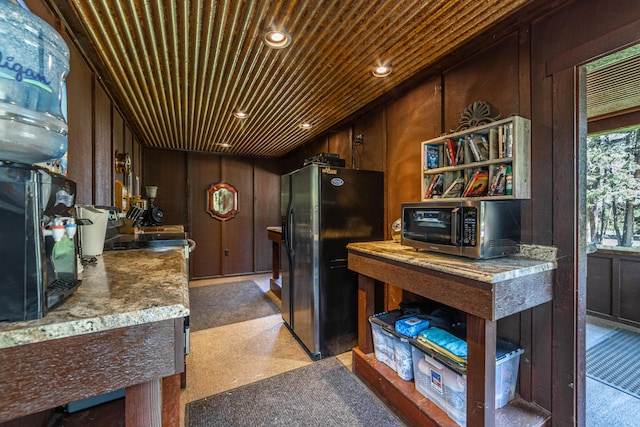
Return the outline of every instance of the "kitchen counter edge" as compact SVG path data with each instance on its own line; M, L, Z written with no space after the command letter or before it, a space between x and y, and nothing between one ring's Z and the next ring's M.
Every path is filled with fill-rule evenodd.
M99 256L97 264L85 266L80 276L82 283L71 297L50 311L41 319L19 322L0 322L0 349L97 332L189 316L188 279L185 248L181 247L164 248L106 252Z
M529 245L522 245L521 254L483 260L478 260L423 251L418 251L411 247L390 240L384 241L351 243L347 245L347 250L379 257L470 279L488 283L494 283L555 269L557 268L555 248Z

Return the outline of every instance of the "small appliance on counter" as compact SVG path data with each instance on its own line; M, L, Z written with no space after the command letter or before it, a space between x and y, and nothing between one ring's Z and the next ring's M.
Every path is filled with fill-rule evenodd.
M77 218L81 220L88 220L87 225L83 225L80 230L80 250L82 256L96 256L102 254L107 226L107 221L110 215L109 210L103 209L88 205L77 205Z
M345 160L340 158L338 153L329 153L323 152L311 157L304 160L304 166L307 166L313 164L323 165L337 167L345 167Z
M520 203L516 200L485 201L481 200L443 201L432 202L402 203L402 211L401 244L423 250L480 259L499 257L519 252L521 227Z
M149 202L149 206L144 215L142 222L142 226L157 226L161 225L164 221L164 212L160 208L155 205L155 201L157 194L158 186L145 186L145 192L147 196Z
M76 184L64 176L53 173L38 166L0 161L0 266L2 277L0 284L0 321L24 321L43 317L47 311L70 296L80 284L77 274L77 227L74 203L76 192Z

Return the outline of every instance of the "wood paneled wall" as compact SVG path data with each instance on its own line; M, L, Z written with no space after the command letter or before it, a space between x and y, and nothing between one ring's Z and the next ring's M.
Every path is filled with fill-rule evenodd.
M271 267L271 244L267 237L266 227L280 225L280 189L281 161L272 159L257 159L200 153L187 153L174 151L146 149L144 153L142 185L158 185L156 204L165 212L165 224L183 224L191 237L196 241L196 250L190 255L190 278L196 279L270 271ZM206 212L206 193L210 186L222 181L234 185L239 193L239 213L232 219L223 222L213 218Z
M584 112L584 75L578 67L593 59L640 41L640 10L632 0L609 3L586 0L579 2L570 2L543 16L522 15L510 32L496 27L480 40L475 40L451 56L461 59L452 65L449 58L438 69L375 110L355 119L352 125L356 134L363 133L367 156L366 165L385 171L386 227L399 216L400 202L420 200L420 142L456 128L463 109L476 100L488 101L502 117L517 114L532 119L532 200L523 201L523 234L526 243L556 246L560 252L553 302L500 321L497 328L500 336L520 344L526 350L520 361L519 393L526 399L553 411L552 425L584 425L584 325L586 310L586 254L584 242L583 194L579 192L585 164L584 143L586 123ZM314 142L285 156L284 165L300 164L303 159L321 151L340 152L350 162L350 151ZM388 286L386 308L393 308L403 296Z
M640 299L640 288L637 283L640 276L640 254L632 252L609 250L604 249L588 255L588 266L589 274L587 280L587 310L592 314L612 320L640 327L640 307L638 303Z

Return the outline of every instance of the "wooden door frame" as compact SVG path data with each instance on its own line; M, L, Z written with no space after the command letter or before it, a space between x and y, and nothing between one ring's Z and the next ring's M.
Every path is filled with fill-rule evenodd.
M636 21L558 55L547 61L547 74L552 80L553 221L553 243L558 249L558 265L553 305L552 397L554 404L552 422L554 426L567 425L584 426L586 408L586 337L586 283L587 269L586 236L586 146L587 125L586 104L586 73L584 65L593 60L634 44L640 43L640 23Z

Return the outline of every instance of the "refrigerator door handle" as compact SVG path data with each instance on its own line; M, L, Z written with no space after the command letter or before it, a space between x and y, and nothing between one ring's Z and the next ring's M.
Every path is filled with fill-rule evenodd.
M292 236L292 226L294 219L294 213L293 209L289 208L284 225L285 225L283 232L284 242L285 240L285 246L290 255L291 259L293 257Z

